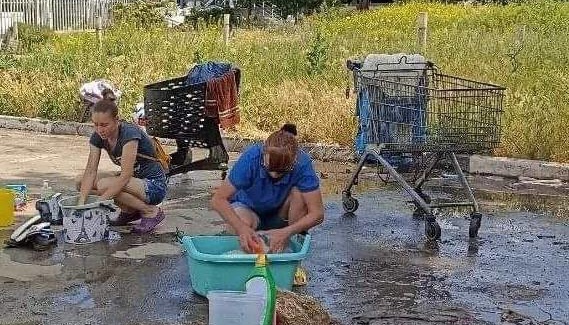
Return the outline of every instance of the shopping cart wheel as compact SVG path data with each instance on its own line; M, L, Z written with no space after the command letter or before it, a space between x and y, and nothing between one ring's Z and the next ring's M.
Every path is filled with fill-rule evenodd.
M478 212L472 212L471 215L469 230L469 237L471 238L475 238L478 236L478 232L481 225L481 222L482 214Z
M356 211L358 209L359 205L359 204L358 200L350 196L344 196L342 200L343 205L343 209L348 213L352 213Z
M424 218L426 214L422 208L418 207L416 207L412 215L414 219L416 219L420 220L424 219Z
M426 220L425 223L425 234L428 240L435 241L441 238L441 229L439 225L436 221L437 220Z
M415 190L420 197L428 204L432 203L431 202L431 197L427 194L423 192L422 191L419 187L418 189L415 189Z

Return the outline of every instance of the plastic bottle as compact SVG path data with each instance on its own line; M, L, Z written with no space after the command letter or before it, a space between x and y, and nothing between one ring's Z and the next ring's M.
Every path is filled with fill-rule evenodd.
M43 180L43 184L41 189L40 198L43 200L49 200L53 193L52 189L49 185L49 181L47 180Z
M267 259L266 254L258 254L254 268L247 280L245 284L246 292L249 293L264 296L264 309L260 325L272 325L276 324L276 287L274 279L267 265Z

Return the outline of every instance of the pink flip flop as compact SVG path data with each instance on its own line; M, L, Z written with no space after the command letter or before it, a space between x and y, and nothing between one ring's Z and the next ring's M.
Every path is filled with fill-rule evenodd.
M156 216L152 218L146 218L142 217L141 222L133 227L133 231L134 233L143 234L149 233L153 231L158 224L164 220L165 216L164 212L160 207Z

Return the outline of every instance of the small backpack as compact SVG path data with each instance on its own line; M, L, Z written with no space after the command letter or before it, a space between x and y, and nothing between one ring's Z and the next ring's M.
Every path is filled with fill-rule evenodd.
M155 153L155 157L137 153L137 156L147 159L152 160L159 162L166 174L170 171L169 170L171 160L171 156L165 151L158 138L154 137L149 137L151 138Z

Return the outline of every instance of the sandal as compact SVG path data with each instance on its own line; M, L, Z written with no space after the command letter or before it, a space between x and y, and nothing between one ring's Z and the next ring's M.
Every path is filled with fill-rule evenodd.
M133 231L134 233L143 234L149 233L154 230L157 225L164 220L165 216L164 212L160 207L156 216L152 218L141 218L141 222L138 224L134 226Z
M109 225L112 226L124 226L130 223L131 222L136 221L142 218L142 217L139 211L132 213L121 212L117 218L117 219L113 220L109 220Z

